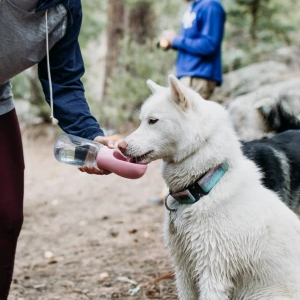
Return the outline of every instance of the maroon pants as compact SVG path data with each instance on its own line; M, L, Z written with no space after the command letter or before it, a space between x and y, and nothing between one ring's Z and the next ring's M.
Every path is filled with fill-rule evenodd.
M22 142L19 125L15 109L3 115L0 115L0 300L5 300L7 299L12 278L17 240L22 226L23 218L23 201L24 179L24 163Z

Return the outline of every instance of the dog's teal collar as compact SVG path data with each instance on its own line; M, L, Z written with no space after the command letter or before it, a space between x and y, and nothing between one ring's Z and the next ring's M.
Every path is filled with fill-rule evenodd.
M203 196L208 194L211 190L219 181L227 171L228 167L226 163L223 163L211 169L197 180L197 181L187 187L186 189L179 192L173 193L170 191L167 197L165 202L167 209L171 210L167 204L167 200L168 196L172 196L179 204L192 204L198 201Z

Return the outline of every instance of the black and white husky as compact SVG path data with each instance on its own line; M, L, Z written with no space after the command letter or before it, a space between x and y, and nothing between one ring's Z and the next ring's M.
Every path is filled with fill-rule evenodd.
M157 159L162 159L162 175L170 190L170 196L166 201L165 239L175 270L177 287L180 300L283 300L300 299L300 220L280 199L282 192L286 197L285 201L290 204L290 200L286 195L297 198L298 188L294 179L293 158L296 150L285 150L286 141L292 142L294 132L273 138L274 146L264 145L263 141L241 144L238 139L225 109L216 103L204 100L195 92L180 83L174 76L169 75L169 88L160 87L152 81L147 82L153 94L143 105L141 111L141 123L138 129L126 138L121 147L124 153L139 163L148 163ZM268 166L264 170L265 159L272 159L271 165L276 164L282 176L282 182L276 178L277 172L268 173ZM260 150L266 153L263 160L260 153L257 165L243 154L242 147L248 156L254 157ZM273 180L278 189L277 194L261 184L263 179L266 185ZM259 160L263 161L259 168ZM265 172L263 176L261 170Z
M264 186L276 192L280 196L281 200L287 204L293 211L298 212L300 205L300 130L289 130L269 138L265 138L242 143L242 147L243 153L257 165L262 173L262 182Z

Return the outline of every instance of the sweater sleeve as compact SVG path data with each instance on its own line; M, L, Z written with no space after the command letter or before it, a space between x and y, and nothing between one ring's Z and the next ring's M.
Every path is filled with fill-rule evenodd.
M81 5L79 1L74 1L78 6L72 6L72 12L68 17L68 22L65 36L55 44L49 53L53 92L54 112L54 116L58 119L60 128L67 133L93 140L96 136L103 136L104 134L95 118L91 115L89 107L84 94L84 89L81 78L84 73L84 66L79 44L78 40L82 19ZM38 64L39 72L39 78L42 85L46 100L49 104L50 99L49 82L47 72L47 62L46 57Z
M179 50L185 51L193 55L198 56L208 56L213 54L220 47L223 38L225 17L225 13L221 5L215 2L213 2L207 6L202 16L203 19L201 20L203 23L200 36L196 38L188 38L181 35L176 36L172 43L172 47Z

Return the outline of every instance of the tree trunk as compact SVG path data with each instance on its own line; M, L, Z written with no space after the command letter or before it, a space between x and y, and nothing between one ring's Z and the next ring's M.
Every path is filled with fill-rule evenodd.
M120 51L120 43L124 35L124 0L109 0L108 5L108 9L107 14L108 18L107 31L107 45L106 64L104 90L104 98L107 93L108 80L112 77L113 72L117 65L118 58Z
M134 62L129 64L124 61L120 61L118 65L118 57L120 53L121 40L126 36L128 43L123 46L133 50L128 55L135 56L134 50L139 48L144 49L144 46L148 40L153 38L155 33L153 23L154 25L153 0L139 0L133 3L126 2L125 0L109 0L108 13L107 44L106 75L102 104L103 114L101 125L110 128L116 128L116 124L113 124L119 121L117 119L114 123L105 111L109 111L110 107L113 106L114 116L123 113L124 111L129 115L133 115L132 110L135 110L134 105L128 104L126 99L123 99L117 103L109 95L115 93L114 89L117 89L117 81L113 86L110 84L110 80L114 80L114 73L118 71L128 77L133 78L136 73L136 63ZM129 121L131 116L127 117ZM138 44L137 48L134 43Z
M129 14L128 27L130 39L135 42L139 44L145 44L148 38L153 39L155 34L154 25L154 15L152 5L154 4L148 0L141 0L130 10Z
M255 43L256 45L257 38L256 34L257 30L258 12L259 14L260 4L260 0L254 0L250 7L251 11L251 15L252 21L251 19L250 33L251 39L254 45Z

